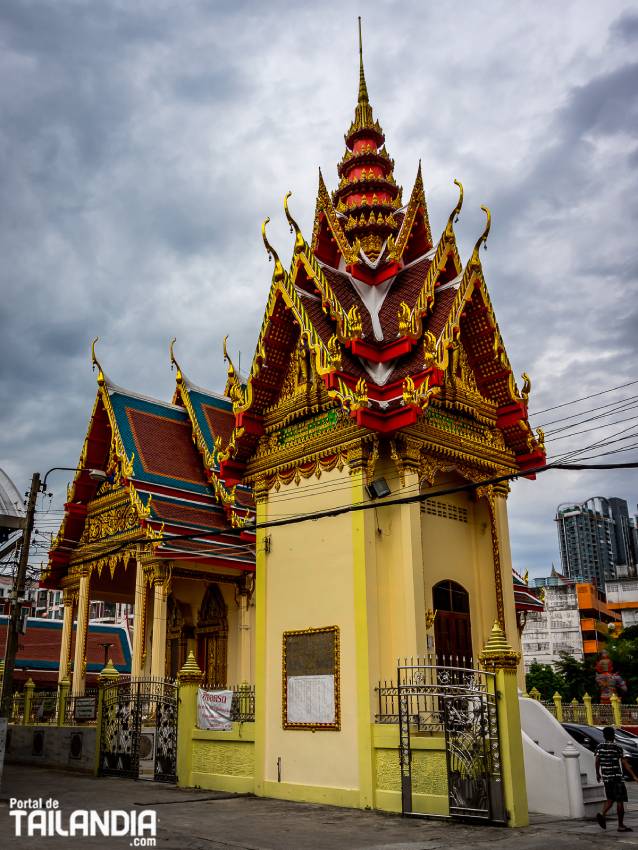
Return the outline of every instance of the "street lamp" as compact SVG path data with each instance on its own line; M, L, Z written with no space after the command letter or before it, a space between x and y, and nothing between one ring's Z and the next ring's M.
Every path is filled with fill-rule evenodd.
M46 492L46 482L50 473L57 470L70 471L87 471L92 481L103 481L107 479L107 475L103 470L80 467L73 468L65 467L53 467L47 471L42 482L38 472L33 473L25 514L21 549L11 600L11 607L7 633L4 674L1 685L0 702L0 715L8 717L13 684L13 675L17 651L21 608L21 601L24 596L30 543L33 530L38 492Z
M113 643L106 642L98 644L104 649L104 667L106 667L108 663L108 651L110 647L114 645Z
M98 482L106 480L107 476L106 472L100 469L79 467L74 468L66 467L53 467L46 472L40 488L44 494L46 491L46 484L49 474L54 471L87 471L91 480Z

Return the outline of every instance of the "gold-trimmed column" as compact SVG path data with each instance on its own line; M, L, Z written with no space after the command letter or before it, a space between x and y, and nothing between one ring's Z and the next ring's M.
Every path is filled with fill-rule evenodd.
M170 586L170 568L162 562L155 562L152 567L154 604L153 613L153 626L151 656L151 677L166 678L166 645L167 623L167 603Z
M75 603L75 593L66 587L63 592L64 616L60 652L58 682L59 683L67 678L69 671L71 656L71 648L73 625L73 618Z
M87 571L80 576L78 594L78 608L72 686L72 696L82 696L85 690L86 668L86 654L89 613L90 573Z
M142 676L146 624L147 592L148 586L147 579L142 562L140 553L138 552L136 563L136 577L134 606L133 639L131 672L132 678L138 678Z
M495 621L490 637L479 656L482 667L494 676L488 684L488 688L493 688L498 721L497 725L500 751L499 758L507 822L510 827L526 826L529 822L521 725L517 680L517 670L520 660L520 654L511 648L499 623Z

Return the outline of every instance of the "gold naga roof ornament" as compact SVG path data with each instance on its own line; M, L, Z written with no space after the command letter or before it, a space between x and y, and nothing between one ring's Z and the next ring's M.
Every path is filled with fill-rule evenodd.
M169 352L171 367L172 371L174 367L176 371L176 383L182 383L183 379L183 374L181 369L174 355L174 345L176 341L176 337L173 337L170 342L169 347Z
M275 266L273 276L274 281L282 281L285 277L285 272L278 255L276 251L269 242L266 233L266 226L270 221L270 217L266 217L261 226L262 237L270 262L274 256Z
M105 375L103 370L97 358L95 350L96 343L99 341L99 336L94 338L91 345L91 350L92 368L94 372L97 367L98 373L97 382L99 386L103 386L105 382Z
M481 245L486 245L491 226L491 212L489 208L482 205L481 208L486 214L486 224L484 230L478 239L474 247L470 262L470 265L481 265L479 253Z
M454 178L454 183L459 187L459 198L457 203L450 215L445 230L446 236L453 236L453 224L458 222L463 203L464 195L464 191L462 183Z
M246 401L246 395L243 388L237 371L227 350L227 346L228 334L223 338L223 353L224 361L228 363L227 378L224 394L230 399L233 404L233 410L238 409L244 405Z
M293 252L296 255L304 251L306 245L305 240L297 223L292 216L289 209L288 202L289 197L292 195L292 191L289 190L286 194L283 201L285 214L290 226L290 232L295 234L295 242Z

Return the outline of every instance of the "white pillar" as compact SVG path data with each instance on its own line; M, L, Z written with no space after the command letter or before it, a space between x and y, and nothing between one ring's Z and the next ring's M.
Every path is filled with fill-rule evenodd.
M569 742L562 752L565 770L569 804L569 817L575 819L583 818L585 814L582 785L580 773L579 755L577 749Z
M89 598L90 576L87 574L80 576L78 600L78 610L76 630L72 692L72 696L83 696L85 689L86 667L86 651L89 611Z
M68 676L70 661L71 645L73 621L74 605L73 593L69 590L63 590L64 610L64 616L60 652L58 681L60 682Z

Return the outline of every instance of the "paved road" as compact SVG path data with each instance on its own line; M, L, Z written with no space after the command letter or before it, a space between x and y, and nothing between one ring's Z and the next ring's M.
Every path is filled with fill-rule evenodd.
M370 812L181 789L148 782L109 778L97 779L76 774L33 767L20 767L7 765L0 795L0 847L19 850L71 848L125 848L132 846L130 837L65 838L15 837L14 819L9 817L9 799L48 798L59 800L65 824L71 811L81 809L142 811L150 808L158 814L157 847L166 850L348 850L436 850L453 846L455 850L480 850L494 846L508 850L601 850L601 846L638 847L638 788L630 784L629 812L626 822L637 832L618 834L613 821L605 834L593 822L556 820L536 815L530 828L516 830L416 819Z

